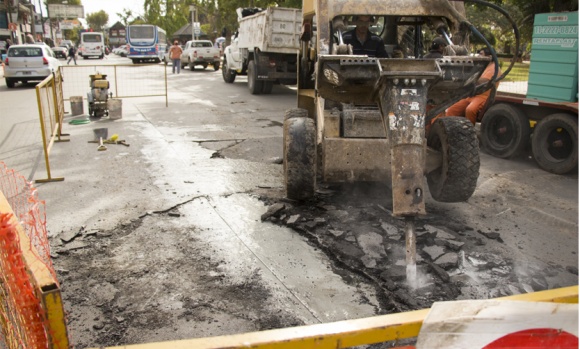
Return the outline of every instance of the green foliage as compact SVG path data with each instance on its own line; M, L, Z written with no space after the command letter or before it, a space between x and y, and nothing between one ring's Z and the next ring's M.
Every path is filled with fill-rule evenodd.
M87 14L85 17L87 24L87 25L95 31L101 32L105 26L108 22L109 18L108 14L103 10L100 10L102 11Z
M129 9L124 8L122 13L116 13L116 15L121 19L121 23L126 27L133 18L133 14L131 10Z

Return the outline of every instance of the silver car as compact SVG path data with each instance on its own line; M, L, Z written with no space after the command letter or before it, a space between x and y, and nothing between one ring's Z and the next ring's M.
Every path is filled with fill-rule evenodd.
M22 45L12 45L9 49L4 64L4 73L6 84L8 88L13 88L16 82L42 81L53 72L57 70L61 65L59 61L55 56L52 50L47 45L39 44L26 44Z

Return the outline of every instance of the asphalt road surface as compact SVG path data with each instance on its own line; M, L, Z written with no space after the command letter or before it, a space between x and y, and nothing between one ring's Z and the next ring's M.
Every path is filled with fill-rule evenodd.
M428 307L437 300L490 298L578 284L578 176L555 176L539 169L529 154L513 160L497 159L482 153L480 176L474 196L465 203L445 204L427 199L428 215L418 220L419 288L413 288L405 282L403 222L390 216L390 192L384 184L322 184L315 199L301 205L284 199L282 168L282 127L284 111L296 105L296 93L292 87L275 86L271 95L251 96L243 76L231 84L223 83L220 71L185 69L177 76L168 65L168 108L163 97L124 98L122 120L99 119L83 125L69 125L72 116L66 116L64 132L69 133L70 142L54 144L50 157L52 176L66 178L61 182L38 184L40 198L46 201L47 221L55 267L61 284L72 342L79 348L118 345L193 338L342 320ZM46 177L33 84L8 89L1 79L0 159L30 180ZM107 145L107 151L97 151L92 129L105 127L131 145ZM85 70L67 71L67 78L87 83L74 88L77 95L86 95L89 85ZM160 85L150 66L139 69L140 85ZM79 65L128 63L128 59L109 55L106 60L79 60ZM267 216L262 215L271 207L279 210Z

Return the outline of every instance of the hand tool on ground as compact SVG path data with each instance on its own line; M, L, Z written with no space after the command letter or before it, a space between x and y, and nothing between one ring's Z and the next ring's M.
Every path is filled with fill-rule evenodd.
M108 129L106 128L98 128L93 130L95 137L95 142L98 138L99 145L97 149L99 151L103 151L107 150L106 146L103 143L103 139L107 139L108 135Z

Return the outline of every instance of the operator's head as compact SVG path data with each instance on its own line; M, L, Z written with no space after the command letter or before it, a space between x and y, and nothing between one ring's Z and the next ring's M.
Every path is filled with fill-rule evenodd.
M485 47L485 48L480 49L478 53L481 55L479 56L491 56L491 50L489 48Z
M357 34L362 35L363 35L367 32L369 27L373 22L373 17L368 15L366 15L356 16L355 21Z
M441 37L436 37L432 42L430 49L431 50L437 50L435 51L443 52L446 46L447 46L447 42Z

